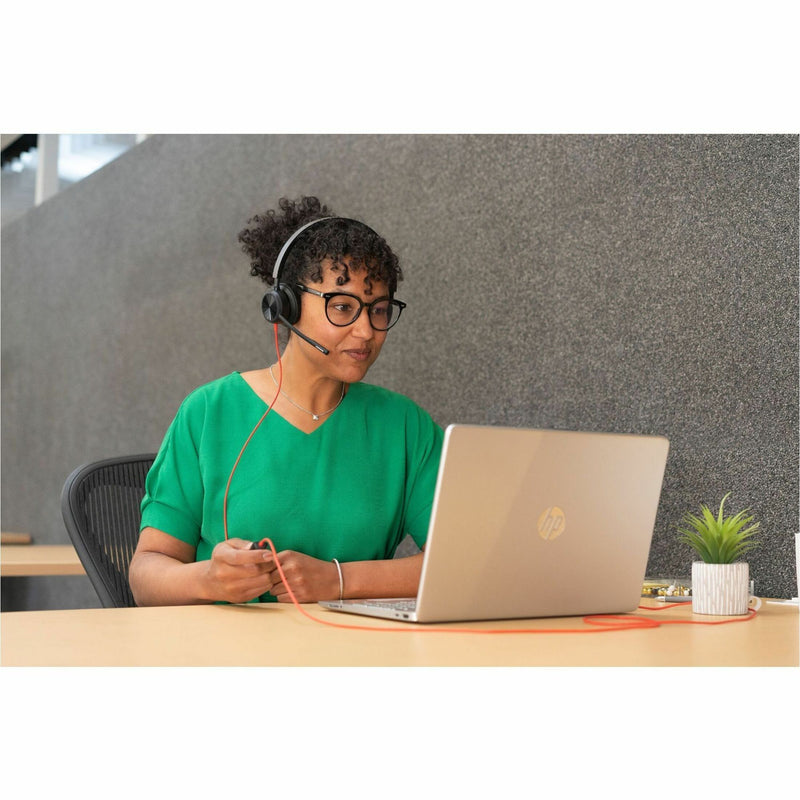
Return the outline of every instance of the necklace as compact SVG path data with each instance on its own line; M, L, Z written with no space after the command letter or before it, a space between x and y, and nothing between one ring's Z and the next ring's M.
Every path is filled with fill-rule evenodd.
M313 421L318 421L321 417L329 415L336 410L343 400L345 387L343 382L342 385L342 389L340 398L334 406L328 410L317 414L301 406L291 399L281 388L280 393L288 402L300 410L312 416ZM277 387L278 383L273 374L272 365L270 365L269 370L272 379Z

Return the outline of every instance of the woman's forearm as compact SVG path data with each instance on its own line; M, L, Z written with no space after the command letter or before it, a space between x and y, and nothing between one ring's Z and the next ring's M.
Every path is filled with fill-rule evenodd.
M366 561L341 563L345 598L412 597L417 596L424 554L420 553L413 556L382 561Z
M184 563L162 553L154 552L140 552L135 555L130 566L129 583L137 605L142 606L175 605L187 605L213 602L205 594L203 577L207 567L207 562Z

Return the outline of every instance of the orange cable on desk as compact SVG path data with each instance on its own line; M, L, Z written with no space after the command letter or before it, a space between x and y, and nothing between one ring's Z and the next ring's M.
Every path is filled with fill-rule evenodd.
M376 626L351 625L322 619L307 612L297 600L285 576L273 543L268 537L261 541L268 543L281 578L294 605L302 615L317 623L341 629L351 630L395 633L424 632L450 633L479 635L540 633L545 634L586 634L638 629L648 629L657 628L664 624L681 624L716 625L747 621L755 617L757 612L749 608L747 616L715 621L675 620L659 621L636 615L590 615L583 618L584 623L596 627L577 630L573 629L542 629L520 628L498 629L474 629L415 626L391 628ZM667 607L649 607L639 606L641 610L662 611Z

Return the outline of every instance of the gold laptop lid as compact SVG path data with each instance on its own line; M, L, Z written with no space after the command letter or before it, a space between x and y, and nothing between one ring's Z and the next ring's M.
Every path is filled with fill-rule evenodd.
M665 437L458 425L447 427L417 605L417 621L429 622L612 613L634 610L639 602L660 495L669 445Z

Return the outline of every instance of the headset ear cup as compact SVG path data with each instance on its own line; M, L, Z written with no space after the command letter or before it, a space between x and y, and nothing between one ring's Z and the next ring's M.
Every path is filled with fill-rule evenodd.
M269 323L278 323L283 310L283 305L279 291L271 290L263 295L262 304L262 314Z
M300 299L296 290L292 287L281 283L278 287L278 293L281 299L282 315L290 325L296 324L300 317Z
M295 291L290 287L282 284L275 289L266 292L262 299L262 313L267 321L274 324L280 322L282 317L288 324L293 325L300 319L300 301Z

